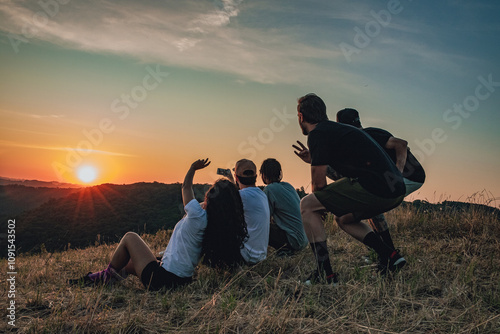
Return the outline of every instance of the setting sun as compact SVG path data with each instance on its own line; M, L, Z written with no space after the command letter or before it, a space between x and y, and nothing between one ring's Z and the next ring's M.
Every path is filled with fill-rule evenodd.
M83 166L78 169L77 174L78 178L83 182L85 183L89 183L93 181L97 178L97 170L95 167L91 166Z

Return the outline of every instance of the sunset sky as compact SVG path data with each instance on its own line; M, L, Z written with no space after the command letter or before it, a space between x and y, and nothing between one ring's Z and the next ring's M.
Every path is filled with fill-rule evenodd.
M291 146L297 140L306 141L297 123L296 102L298 97L313 92L324 99L331 120L342 107L358 108L363 126L381 127L406 140L426 170L427 180L423 187L407 199L448 200L465 200L478 191L500 202L500 19L500 3L492 1L326 1L248 1L235 0L197 1L72 1L64 0L20 1L0 0L0 177L79 183L86 177L78 174L82 167L95 168L96 178L87 184L150 182L181 182L188 167L195 159L209 157L213 164L194 178L197 183L213 183L217 167L230 168L240 158L253 159L258 167L265 158L274 157L283 164L284 180L310 191L310 168L296 157Z

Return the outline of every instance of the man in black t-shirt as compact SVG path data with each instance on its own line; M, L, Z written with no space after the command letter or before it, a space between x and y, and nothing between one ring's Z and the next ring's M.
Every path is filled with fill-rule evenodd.
M304 135L308 136L308 149L298 141L300 147L293 145L296 154L304 161L311 164L312 192L301 200L301 210L304 227L317 262L317 268L306 281L311 283L325 278L328 283L335 283L339 280L331 267L326 240L326 235L322 220L322 214L326 211L334 213L339 227L356 239L375 250L379 256L379 265L383 273L401 268L407 262L400 254L381 240L370 227L360 221L387 211L399 205L404 197L405 189L403 177L385 151L370 137L362 131L354 127L330 121L328 119L324 102L314 94L309 94L299 98L297 107L299 124ZM326 179L327 166L331 166L344 177L328 185Z
M345 108L337 112L337 122L354 126L355 127L361 129L377 142L385 151L390 157L404 177L404 181L406 189L405 196L407 196L421 187L425 180L425 171L421 165L411 152L406 141L402 139L394 137L391 133L385 130L377 128L362 128L358 111L351 108ZM373 217L368 220L372 228L378 233L385 243L395 249L389 230L387 222L383 213Z

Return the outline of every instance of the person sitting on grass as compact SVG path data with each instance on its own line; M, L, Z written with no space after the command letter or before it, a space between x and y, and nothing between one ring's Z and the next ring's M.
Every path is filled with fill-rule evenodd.
M291 255L307 246L308 240L303 227L300 209L300 199L297 192L291 184L281 181L283 176L281 165L276 159L270 158L263 161L260 170L262 180L266 185L264 192L267 196L269 205L271 218L269 240L269 246L278 250L277 256Z
M230 181L235 183L238 188L243 203L245 222L246 220L249 237L245 242L241 250L241 254L247 265L254 265L266 259L269 240L269 230L270 218L269 207L267 197L260 188L256 186L257 172L257 168L253 161L246 159L239 159L236 163L233 169L235 176L230 173L226 176Z
M204 256L204 262L213 267L233 267L243 261L240 252L244 242L248 237L241 198L235 185L226 179L220 179L207 191L204 202L200 203L195 199L193 189L193 179L196 170L206 168L211 162L207 159L200 159L193 163L186 174L182 187L182 196L184 208L186 215L177 223L161 260L157 261L156 257L140 236L135 233L129 232L124 235L115 251L107 268L102 271L88 274L80 279L69 280L69 284L82 284L86 286L101 284L109 284L122 279L129 274L137 275L147 290L155 290L175 288L191 282L194 271L201 257Z

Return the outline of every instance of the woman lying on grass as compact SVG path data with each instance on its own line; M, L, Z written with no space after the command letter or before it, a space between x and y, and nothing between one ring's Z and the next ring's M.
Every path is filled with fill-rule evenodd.
M70 280L70 284L82 284L86 285L107 284L124 279L129 273L138 276L146 288L150 290L168 289L183 285L191 282L194 271L201 257L204 256L204 263L214 267L232 267L243 262L240 253L243 243L248 236L240 194L235 185L228 180L220 179L207 191L204 202L200 203L195 199L193 189L193 179L195 171L206 167L211 163L206 159L200 159L193 163L186 175L182 187L182 195L183 203L186 214L176 225L160 263L145 242L135 233L129 232L124 235L115 251L107 268L102 271L88 274L80 279Z

